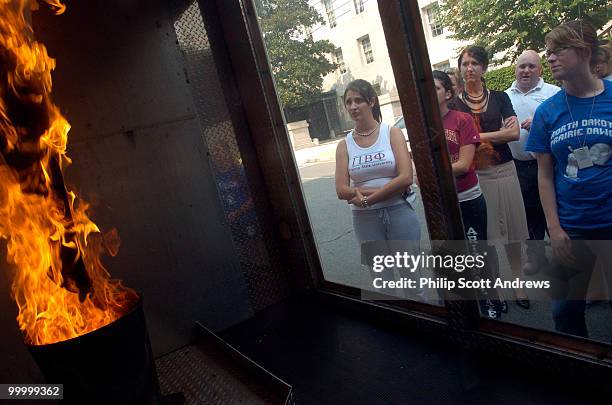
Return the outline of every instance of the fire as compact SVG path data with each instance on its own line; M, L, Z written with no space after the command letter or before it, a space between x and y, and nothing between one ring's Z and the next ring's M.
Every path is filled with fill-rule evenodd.
M52 84L51 73L55 66L55 60L49 57L44 46L34 40L32 29L27 21L26 15L37 7L35 0L0 0L0 236L7 240L7 262L14 264L15 272L11 291L19 310L17 320L28 344L39 345L48 344L76 337L97 329L116 320L129 311L137 297L135 293L110 276L101 261L101 256L106 250L113 256L117 251L120 240L114 231L103 236L97 226L87 216L87 205L64 185L62 170L71 162L66 153L67 142L70 125L50 99ZM57 0L45 0L58 15L66 8Z

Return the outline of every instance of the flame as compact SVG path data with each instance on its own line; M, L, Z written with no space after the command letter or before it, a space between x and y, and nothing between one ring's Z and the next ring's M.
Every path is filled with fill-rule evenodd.
M103 236L98 228L87 216L88 206L64 186L62 171L71 161L65 153L70 125L50 99L52 86L51 73L55 66L55 60L49 57L45 47L33 39L33 32L25 15L38 6L34 0L0 0L0 236L7 240L7 261L16 267L11 291L19 310L17 320L28 344L41 345L70 339L95 330L114 321L130 310L137 297L135 293L112 278L101 262L101 255L106 251L116 254L120 240L114 231ZM66 7L57 0L44 0L59 15Z

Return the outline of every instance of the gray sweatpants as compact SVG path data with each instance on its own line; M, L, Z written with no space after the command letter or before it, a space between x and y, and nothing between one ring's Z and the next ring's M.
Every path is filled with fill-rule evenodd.
M420 225L416 213L409 203L405 202L400 204L385 208L370 210L352 210L353 224L356 236L360 244L367 241L398 240L411 240L420 241Z
M409 203L400 204L385 208L369 210L352 210L353 224L356 237L360 245L365 242L378 241L408 241L402 244L402 249L416 255L420 253L420 241L421 237L420 226L416 213ZM369 268L372 279L379 276L385 280L394 280L405 275L401 269L397 269L398 275L394 274L394 268L376 274ZM395 255L395 251L389 245L377 243L375 255ZM369 267L366 257L371 256L372 252L366 254L362 251L362 264ZM395 296L398 291L378 290Z

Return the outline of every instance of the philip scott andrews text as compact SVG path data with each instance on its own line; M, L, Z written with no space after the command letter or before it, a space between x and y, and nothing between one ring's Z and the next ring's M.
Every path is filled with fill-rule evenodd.
M535 281L516 278L512 280L504 280L500 278L471 280L462 277L456 280L451 280L444 277L434 278L424 277L417 279L412 279L403 277L398 280L385 280L379 277L373 280L373 286L377 289L444 289L448 290L459 289L489 289L493 288L510 289L522 288L531 289L550 289L550 280L539 280Z

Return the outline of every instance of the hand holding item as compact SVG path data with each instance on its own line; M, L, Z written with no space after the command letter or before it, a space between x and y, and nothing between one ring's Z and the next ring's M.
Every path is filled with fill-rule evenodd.
M533 117L531 117L526 119L522 122L521 123L521 128L527 130L529 130L531 126L532 118Z

